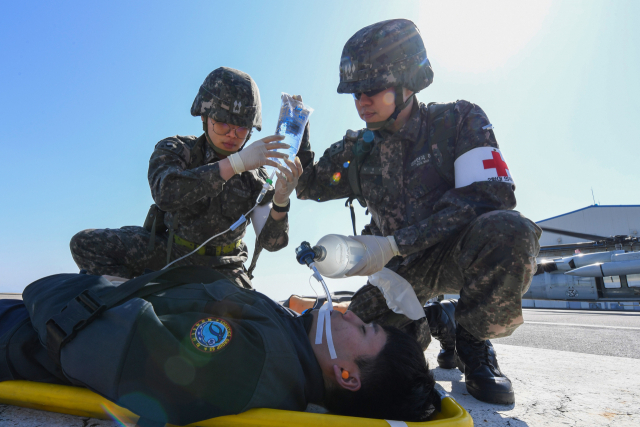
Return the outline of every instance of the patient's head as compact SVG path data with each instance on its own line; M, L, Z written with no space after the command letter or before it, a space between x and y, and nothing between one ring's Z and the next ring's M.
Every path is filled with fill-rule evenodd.
M353 416L411 421L423 421L433 412L435 401L439 399L434 390L435 382L430 372L422 351L415 339L395 328L373 324L365 324L353 312L347 311L344 315L334 310L331 317L333 341L337 357L331 360L325 337L321 345L314 345L317 317L313 324L309 336L316 356L323 372L325 384L325 405L329 411L338 414Z

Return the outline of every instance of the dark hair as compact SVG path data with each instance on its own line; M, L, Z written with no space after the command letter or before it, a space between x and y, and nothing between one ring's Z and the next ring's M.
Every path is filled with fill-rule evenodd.
M393 327L380 325L387 333L387 343L376 357L360 358L355 360L361 372L361 388L354 392L347 390L332 382L325 385L325 406L331 412L342 415L417 422L426 420L439 404L439 397L434 389L435 381L429 369L424 354L416 340L407 334Z

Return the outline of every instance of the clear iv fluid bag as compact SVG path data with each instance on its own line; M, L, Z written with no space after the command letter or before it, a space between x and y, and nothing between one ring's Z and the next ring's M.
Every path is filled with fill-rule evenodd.
M333 278L344 278L346 273L358 263L366 253L365 247L357 241L342 235L331 234L322 237L315 246L322 246L326 252L323 258L315 260L315 265L320 274L326 277Z
M289 160L293 161L299 149L304 132L305 127L313 110L313 109L285 93L282 93L282 100L278 122L276 130L276 135L284 135L285 139L281 142L290 145L290 148L286 150L281 149L276 151L285 153L289 155ZM273 166L265 165L269 178L275 169ZM271 159L277 161L286 166L286 164L278 159Z

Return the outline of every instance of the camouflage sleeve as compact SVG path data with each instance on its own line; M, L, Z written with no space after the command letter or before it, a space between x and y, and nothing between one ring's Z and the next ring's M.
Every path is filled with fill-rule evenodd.
M209 164L190 169L187 168L191 153L189 147L177 138L169 137L159 142L151 156L149 164L148 179L153 199L160 209L171 212L193 204L206 196L215 196L222 191L225 181L220 175L218 163Z
M383 234L374 221L371 221L367 226L366 224L361 232L361 235L366 235L383 236Z
M300 178L296 190L297 198L303 200L328 201L348 197L351 193L347 175L348 167L352 159L352 147L355 142L345 138L331 145L324 153L320 160L314 164L314 153L310 147L307 130L305 132L307 139L303 139L298 155L303 167L303 173Z
M434 204L434 213L425 220L406 228L397 230L394 234L400 253L405 256L420 250L423 250L454 236L479 216L485 213L496 210L510 210L515 208L516 202L513 185L505 182L483 181L474 183L464 187L450 189ZM481 129L490 123L484 111L479 107L466 101L457 101L455 108L455 117L458 136L455 145L455 159L470 150L479 147L498 147L493 131Z
M270 214L269 214L266 222L259 236L259 244L268 251L272 252L280 250L288 245L288 230L289 232L288 213L283 219L278 221L274 220Z
M310 144L310 122L308 122L305 128L299 150L298 151L297 156L300 160L304 169L309 165L313 165L314 153L311 149Z

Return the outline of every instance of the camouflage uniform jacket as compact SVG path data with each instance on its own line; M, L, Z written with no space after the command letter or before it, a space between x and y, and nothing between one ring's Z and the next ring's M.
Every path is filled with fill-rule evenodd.
M480 215L493 210L511 210L516 204L513 185L509 183L485 181L455 189L440 176L434 162L438 161L438 150L434 148L434 156L429 155L428 142L435 129L427 129L427 105L415 102L411 115L406 124L395 133L374 131L375 139L371 153L365 160L360 171L361 189L373 220L363 233L386 236L393 235L406 264L419 256L425 250L453 237ZM333 144L314 165L314 155L308 143L302 146L299 154L304 170L296 189L298 198L322 201L344 198L354 195L349 183L347 169L354 158L353 149L358 137L362 137L363 130L357 133L350 131L342 140ZM493 131L481 129L490 123L482 108L461 99L456 103L452 113L448 111L441 125L456 127L456 138L451 139L448 147L454 159L477 147L498 147Z
M203 133L201 137L187 136L175 136L161 140L156 146L149 163L148 179L154 201L161 210L166 211L165 224L168 229L174 220L174 233L182 238L199 245L210 237L226 230L253 207L267 177L266 171L262 168L247 171L233 177L226 181L221 177L218 163L221 159L209 146ZM288 216L280 221L274 221L270 214L259 236L259 244L269 251L276 251L286 246L288 242ZM207 246L226 246L242 238L245 234L249 219L234 230L228 232L210 242ZM242 262L247 261L246 245L240 245L233 252L221 257L222 263L238 261L237 257L243 258ZM273 189L266 194L262 204L269 203L273 195Z

